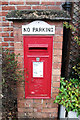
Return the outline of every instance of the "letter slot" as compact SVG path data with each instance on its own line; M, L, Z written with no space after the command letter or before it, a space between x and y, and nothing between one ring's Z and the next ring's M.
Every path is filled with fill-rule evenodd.
M37 51L41 51L49 49L48 48L48 44L36 44L32 45L34 44L29 44L28 46L29 50L34 51L34 50Z

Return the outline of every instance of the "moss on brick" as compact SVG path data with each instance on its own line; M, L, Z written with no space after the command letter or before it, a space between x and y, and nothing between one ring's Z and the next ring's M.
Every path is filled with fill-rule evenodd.
M10 12L9 12L6 17L7 20L21 20L19 19L24 20L35 19L39 19L54 20L70 20L71 19L69 14L65 11L61 10L15 10Z

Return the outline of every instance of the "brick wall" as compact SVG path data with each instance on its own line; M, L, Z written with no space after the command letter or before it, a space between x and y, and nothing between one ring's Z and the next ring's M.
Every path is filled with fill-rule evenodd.
M25 99L25 83L23 82L18 83L17 86L17 94L18 110L18 117L21 118L49 118L58 117L58 105L53 103L53 100L54 102L56 96L57 96L59 91L58 89L60 86L60 82L61 66L62 50L63 33L63 26L62 22L58 22L58 21L56 22L48 22L49 24L54 25L55 25L56 29L55 34L53 40L53 65L52 76L51 95L51 99ZM22 69L24 68L24 64L23 47L23 37L21 32L22 28L22 25L27 24L29 23L23 22L19 22L15 21L14 24L14 51L16 54L19 53L21 54L18 60L18 62L19 62Z
M8 12L10 12L12 10L18 10L33 9L55 9L59 10L62 9L62 5L61 7L62 2L48 2L50 1L46 2L41 2L41 0L36 1L38 2L34 2L30 1L32 2L28 1L27 3L27 0L23 1L25 0L21 0L21 2L16 0L15 1L9 0L5 0L7 1L2 1L1 5L2 3L2 14L0 11L0 17L1 15L0 19L2 22L2 28L0 28L2 32L1 31L2 37L1 39L0 37L0 41L2 38L2 44L3 48L6 48L4 49L9 48L12 52L14 49L14 43L13 28L13 22L10 21L10 22L5 19L6 16Z
M54 47L53 70L53 78L51 90L52 90L52 96L50 100L36 99L28 99L26 100L24 95L25 93L24 86L24 82L18 83L18 117L22 118L27 117L46 118L50 118L57 117L58 115L58 106L57 104L53 104L53 102L55 98L59 91L58 89L60 86L60 82L61 64L62 46L63 35L62 22L58 23L59 22L53 22L55 23L50 23L48 24L52 24L56 25L56 33L54 37ZM7 21L6 18L7 13L11 11L12 10L17 10L34 9L53 9L58 10L62 9L61 4L62 6L62 2L41 2L41 0L40 0L37 2L32 2L25 0L26 1L22 0L21 2L16 0L15 1L9 0L5 0L7 1L0 2L2 9L2 11L0 8L0 20L2 24L2 27L1 27L0 28L1 32L0 33L0 45L2 40L2 44L3 48L7 49L7 48L13 51L17 54L20 53L20 56L18 60L20 64L20 66L22 69L24 65L23 60L23 37L21 33L21 24L25 24L23 23L14 23L14 25L12 21ZM14 30L13 31L13 26L14 26ZM0 27L1 25L0 23Z

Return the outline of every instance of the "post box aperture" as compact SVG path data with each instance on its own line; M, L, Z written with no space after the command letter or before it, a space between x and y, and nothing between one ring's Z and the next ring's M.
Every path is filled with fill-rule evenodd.
M23 36L24 44L24 62L25 78L25 98L50 98L51 96L51 86L52 70L52 59L53 43L53 36Z

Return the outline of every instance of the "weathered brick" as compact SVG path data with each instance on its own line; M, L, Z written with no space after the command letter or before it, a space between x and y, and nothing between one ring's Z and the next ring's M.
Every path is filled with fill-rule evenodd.
M13 27L7 27L6 29L6 27L2 29L5 31L13 31Z
M2 46L8 46L8 43L4 42L3 41Z
M2 25L5 26L9 26L9 22L3 22Z
M2 12L2 16L5 16L9 13L5 11L6 12Z
M55 2L56 5L61 5L63 3L61 2Z
M62 50L57 48L58 49L54 49L54 54L53 52L54 56L57 55L62 55Z
M11 31L10 36L13 37L13 32L12 33Z
M58 6L49 6L46 8L56 10L60 10L60 7Z
M55 93L59 92L59 89L57 88L52 88L52 92Z
M54 48L58 49L62 49L62 42L54 42Z
M21 57L18 57L18 62L20 62L24 61L23 57L19 56Z
M60 75L61 74L61 70L59 69L53 69L53 75Z
M55 88L59 88L60 86L60 82L53 82L53 87Z
M58 116L58 108L57 111L54 112L50 114L51 118L57 118Z
M15 52L16 55L19 54L22 56L23 56L23 50L20 50L16 49Z
M60 76L53 76L53 82L60 82Z
M14 43L15 50L16 49L22 49L23 48L23 44L21 43Z
M31 9L31 6L17 6L17 9L20 10Z
M55 56L54 55L53 60L55 63L60 62L60 64L62 60L62 56Z
M0 38L0 42L2 42L2 38Z
M55 32L56 35L63 35L63 28L61 27L56 27Z
M54 36L54 41L58 42L62 42L63 40L63 36L57 35Z
M53 63L53 69L61 69L61 63Z
M44 6L34 6L33 4L32 9L46 9L48 7Z
M15 10L15 6L4 6L3 5L2 10Z
M24 96L25 92L20 90L18 90L20 91L16 93L18 93L18 97L17 95L18 99L24 99L25 95Z
M9 33L2 33L2 37L9 37Z
M35 5L40 3L37 1L32 2L30 1L31 2L27 1L26 4L29 5Z
M41 4L46 5L55 5L55 2L51 2L45 1L46 2L41 2Z
M5 21L6 21L5 17L2 17L2 20Z
M57 111L57 108L50 108L46 109L48 108L44 108L43 107L42 112L53 112Z
M14 43L10 43L10 46L14 46Z
M59 94L57 93L52 93L52 97L55 101L57 95ZM55 110L54 112L56 112ZM56 107L56 109L57 109L57 108Z
M2 5L8 5L8 2L4 1L2 1Z
M8 4L15 5L23 5L25 3L21 1L12 1Z
M9 38L11 37L8 38L4 38L4 41L14 41L14 38Z

